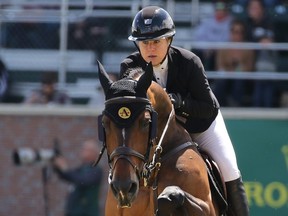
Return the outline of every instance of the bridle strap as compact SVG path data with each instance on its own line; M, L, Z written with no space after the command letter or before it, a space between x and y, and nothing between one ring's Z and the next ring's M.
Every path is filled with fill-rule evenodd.
M195 142L191 142L189 141L187 142L182 144L173 149L162 156L161 161L162 162L166 161L167 160L175 154L191 146L193 146L197 147L197 144Z
M165 135L166 135L167 130L171 121L173 116L174 116L175 112L174 110L174 106L172 104L172 109L170 113L167 121L162 133L158 143L156 149L158 148L162 148L161 146Z
M175 113L173 105L172 104L172 108L167 121L160 138L158 143L154 152L153 158L149 166L150 166L154 167L159 159L160 157L160 155L162 151L162 144L164 137L165 136L168 129L170 123Z
M114 157L117 157L125 155L126 156L133 156L138 158L143 161L145 161L145 159L144 155L143 155L132 149L124 146L119 146L121 147L118 147L112 152L110 156L110 160L113 160Z
M144 186L151 186L155 179L156 181L157 177L157 176L161 166L161 161L160 161L162 150L162 144L164 137L166 134L170 123L175 113L173 105L172 104L172 108L168 118L165 126L162 133L159 141L154 151L153 157L151 162L150 163L144 164L144 167L142 172L142 176L144 180Z
M119 146L110 154L109 161L109 165L116 157L116 160L114 161L112 166L110 165L111 172L115 167L118 161L121 159L128 161L135 171L139 179L141 178L141 174L139 173L139 169L132 161L128 156L133 156L139 159L145 163L145 158L143 155L132 149L124 146Z
M99 154L97 159L96 159L92 165L93 167L96 166L97 166L101 159L103 155L106 148L106 144L104 142L101 150Z

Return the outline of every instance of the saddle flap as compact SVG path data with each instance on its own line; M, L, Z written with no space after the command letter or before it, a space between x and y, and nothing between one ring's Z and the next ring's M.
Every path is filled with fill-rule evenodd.
M227 201L227 197L225 183L222 177L222 175L219 168L217 164L212 158L209 154L202 150L199 150L200 153L206 165L209 178L209 181L212 193L216 200L219 206L219 209L221 213L225 213L227 210L228 206Z

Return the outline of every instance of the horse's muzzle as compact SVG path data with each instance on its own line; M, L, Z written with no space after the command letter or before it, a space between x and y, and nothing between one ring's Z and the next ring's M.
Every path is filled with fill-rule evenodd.
M127 208L131 207L133 201L134 201L138 194L139 188L139 177L138 170L136 167L129 158L124 156L119 156L116 160L110 174L110 186L113 194L118 201L118 207L123 208Z
M111 190L118 201L118 207L123 208L130 208L132 205L132 203L137 196L139 189L139 183L135 181L131 180L122 181L118 181L112 180L110 183Z

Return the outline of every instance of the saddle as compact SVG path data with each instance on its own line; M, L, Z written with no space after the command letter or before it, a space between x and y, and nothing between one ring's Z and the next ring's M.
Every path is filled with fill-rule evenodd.
M227 211L228 207L227 201L227 197L225 183L222 177L222 175L218 166L216 163L208 153L198 147L198 150L203 159L205 163L207 168L207 172L209 177L209 181L211 189L212 194L216 201L219 207L219 211L220 213L225 215Z

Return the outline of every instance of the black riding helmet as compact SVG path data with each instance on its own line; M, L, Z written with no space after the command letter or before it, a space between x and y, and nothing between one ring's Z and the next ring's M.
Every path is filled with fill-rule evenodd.
M174 36L176 32L174 23L171 17L168 13L168 12L161 8L156 6L150 6L146 7L141 10L136 14L132 24L132 30L131 28L132 33L128 38L129 40L134 41L153 40L162 38L167 37L167 38L172 37Z

